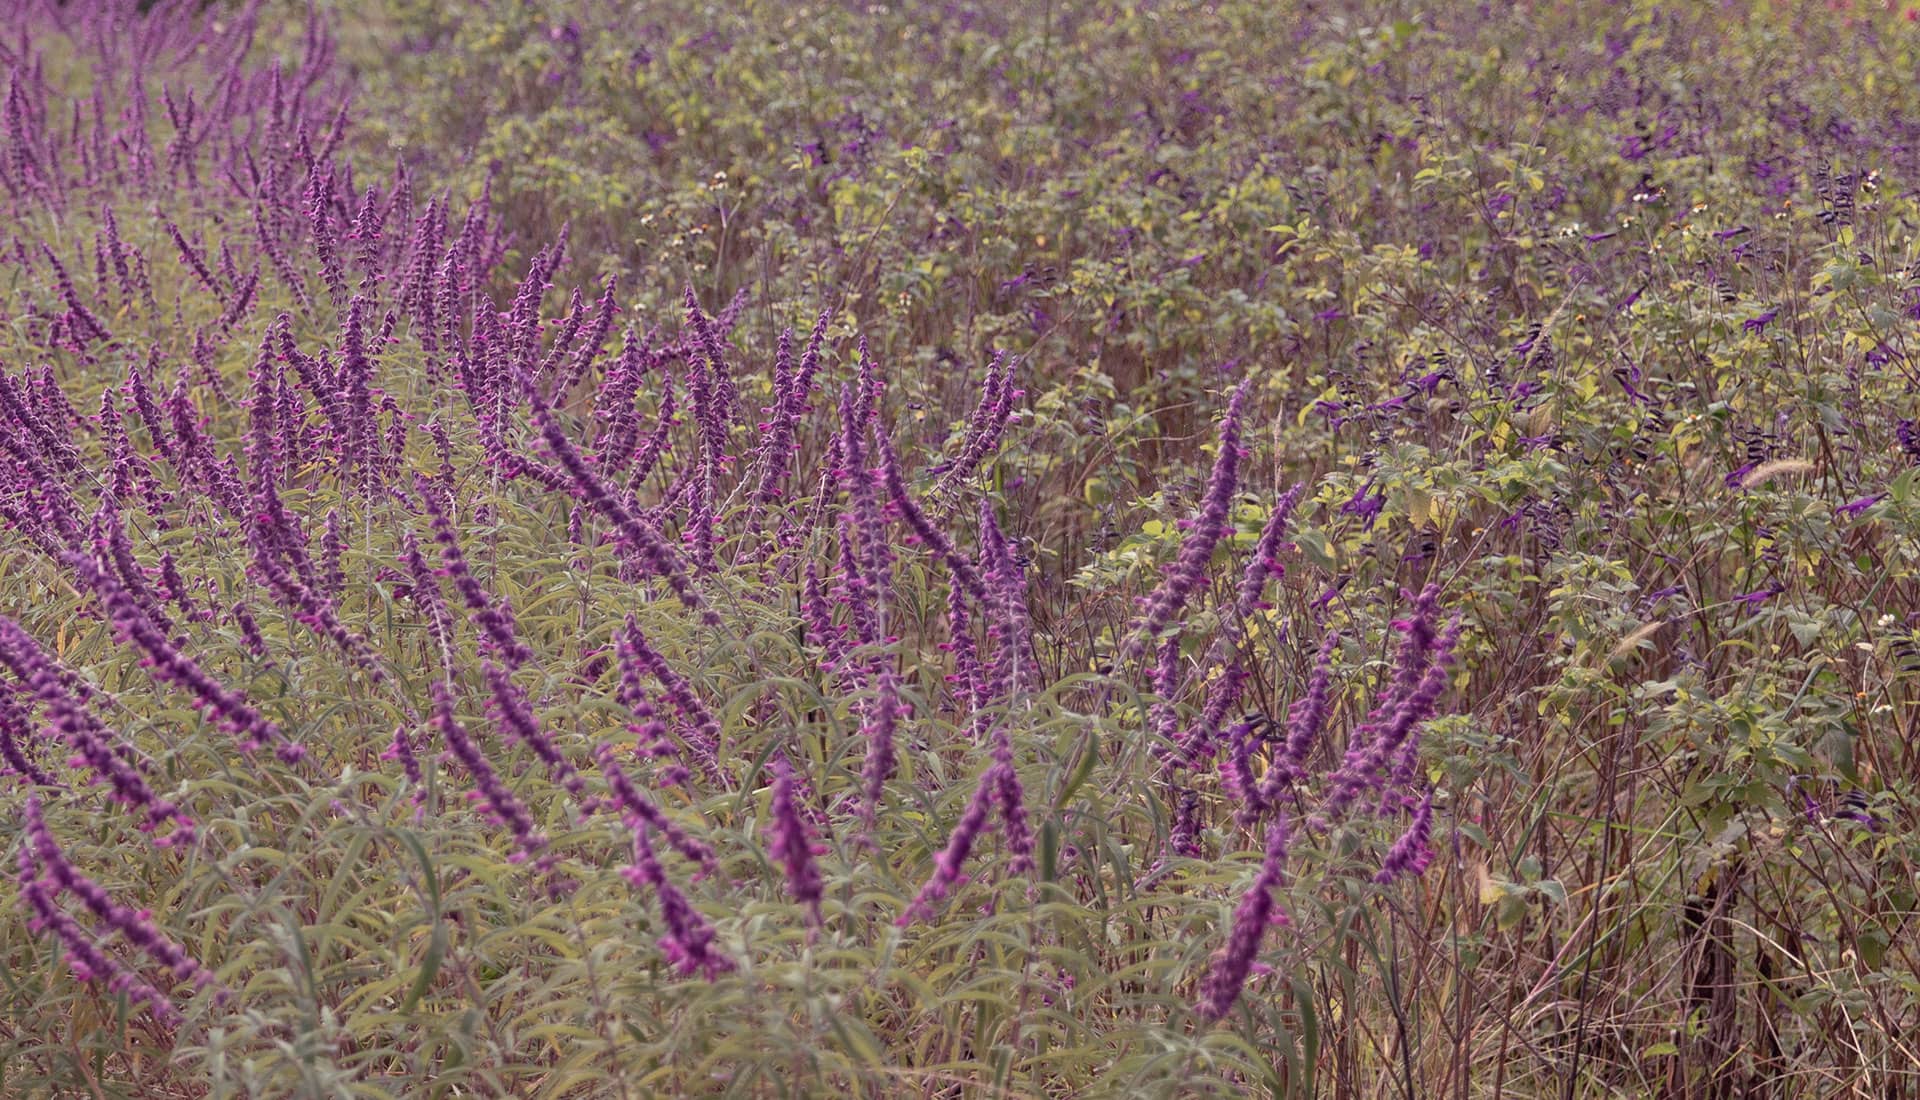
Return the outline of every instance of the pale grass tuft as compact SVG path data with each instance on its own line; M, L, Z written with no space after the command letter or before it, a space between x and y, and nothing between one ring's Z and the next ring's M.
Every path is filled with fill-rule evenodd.
M1814 472L1817 468L1814 462L1802 459L1782 459L1763 463L1747 473L1740 483L1742 489L1752 489L1765 484L1776 477Z
M1631 655L1641 644L1656 635L1666 624L1664 620L1655 620L1644 624L1625 636L1608 654L1607 663L1610 664Z

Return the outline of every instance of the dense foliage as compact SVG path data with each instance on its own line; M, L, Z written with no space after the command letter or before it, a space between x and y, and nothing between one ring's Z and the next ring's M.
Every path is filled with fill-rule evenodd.
M3 44L0 377L0 907L0 1094L30 1096L1815 1096L1920 1088L1915 789L1920 728L1920 93L1912 85L1920 23L1882 7L1311 4L705 5L681 1L324 7L35 0Z

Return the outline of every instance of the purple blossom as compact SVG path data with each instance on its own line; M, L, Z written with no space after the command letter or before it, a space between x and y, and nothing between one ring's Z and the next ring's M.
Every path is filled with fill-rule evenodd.
M1002 352L989 365L987 381L963 439L960 454L951 462L939 469L940 477L934 491L936 498L953 491L993 451L1010 419L1014 402L1023 396L1023 391L1013 388L1015 361Z
M711 847L691 835L673 821L650 799L640 791L616 760L612 746L602 741L595 749L595 755L612 793L605 801L608 809L617 809L635 830L649 828L659 831L672 847L687 859L699 865L705 874L717 868L717 859Z
M1277 816L1268 826L1263 861L1252 885L1248 888L1235 912L1233 924L1228 940L1212 957L1207 975L1201 984L1196 1009L1204 1020L1212 1022L1223 1018L1237 1001L1258 954L1261 941L1269 925L1287 923L1284 913L1276 909L1272 891L1280 883L1290 838L1285 816Z
M1026 811L1023 788L1014 761L1012 740L1004 722L996 731L993 757L998 775L994 789L1008 850L1011 856L1009 873L1016 876L1030 873L1034 867L1034 838Z
M1167 748L1156 747L1156 751L1167 751L1178 743L1179 719L1173 700L1180 687L1179 668L1180 646L1178 632L1169 636L1161 643L1152 675L1152 690L1158 698L1149 708L1149 725L1156 737L1167 743Z
M1262 596L1268 578L1285 576L1285 568L1278 556L1284 534L1292 512L1305 490L1305 483L1296 483L1277 501L1256 542L1252 557L1245 568L1236 594L1235 617L1243 631L1245 619L1264 607Z
M95 774L95 781L109 783L114 801L145 813L142 831L153 832L172 821L172 832L155 839L158 846L191 844L195 835L194 823L179 807L155 794L144 779L140 758L130 746L116 738L84 706L91 691L71 673L57 665L17 623L0 616L0 659L20 682L26 685L47 709L50 722L74 753L69 766L90 768Z
M657 942L670 961L683 974L701 974L711 981L736 968L734 962L714 947L716 934L711 924L695 909L678 887L667 879L648 837L648 829L644 824L634 831L634 862L621 873L637 888L650 889L660 904L667 931Z
M775 778L772 789L771 824L773 854L785 870L788 887L795 900L807 908L809 925L817 930L821 925L822 880L815 859L815 843L796 802L793 771L783 756L774 761Z
M398 725L395 729L388 748L379 755L383 761L397 761L401 764L403 772L416 789L414 800L417 805L424 805L425 795L425 779L410 736L405 725Z
M27 745L31 739L31 732L26 711L15 701L12 690L10 686L0 689L0 762L4 762L9 770L29 783L53 788L62 785L30 758Z
M552 738L537 721L525 696L512 681L509 673L482 658L482 668L492 693L493 711L512 739L526 745L540 759L554 779L564 787L585 812L592 813L595 803L586 797L584 781Z
M452 698L445 684L436 680L432 685L435 724L446 748L467 772L475 785L468 798L481 804L489 817L508 828L514 837L518 851L509 858L512 863L531 862L542 870L551 869L553 856L546 854L548 840L536 827L525 805L500 779L489 761L453 713Z
M1246 669L1238 660L1229 662L1209 685L1200 713L1179 738L1185 762L1191 765L1212 759L1217 751L1217 737L1227 716L1239 702L1247 679Z
M516 626L504 599L496 606L495 601L468 567L444 505L437 492L429 490L421 495L430 514L433 534L442 551L442 575L450 579L470 609L472 621L481 631L487 642L487 649L496 654L511 668L518 668L533 660L534 654L518 637Z
M878 810L888 780L896 768L895 731L901 708L898 679L893 669L882 666L874 677L874 696L862 713L862 735L867 747L862 772L862 820L870 834L877 820Z
M991 601L985 583L972 565L931 522L913 500L890 440L882 433L877 436L886 486L896 510L924 545L940 557L963 588L983 605Z
M670 546L655 530L634 516L605 483L591 470L536 392L532 392L533 416L549 449L574 481L580 496L615 524L632 549L638 551L655 573L666 578L670 587L684 606L700 615L707 626L718 628L721 624L719 616L708 607L685 573Z
M427 563L412 532L402 533L401 548L401 559L406 568L410 582L407 595L426 615L428 629L444 659L450 660L453 623L439 587L438 579Z
M1338 632L1329 632L1323 641L1317 656L1306 692L1291 705L1288 712L1284 745L1261 781L1261 802L1273 805L1283 784L1304 777L1304 762L1318 740L1331 707L1332 691L1332 659L1339 641Z
M936 858L934 872L895 922L903 928L931 915L935 904L966 880L964 865L975 843L988 824L991 813L1002 796L1000 766L997 762L983 772L963 814L950 833L946 845Z
M1422 874L1432 859L1431 838L1433 791L1429 789L1416 808L1409 826L1390 848L1374 881L1384 885L1402 877L1416 877Z
M1327 779L1326 813L1330 817L1343 812L1364 792L1384 793L1389 763L1404 771L1411 769L1411 759L1401 752L1412 747L1415 731L1432 713L1448 683L1453 650L1458 641L1461 618L1456 614L1438 640L1427 642L1431 635L1427 593L1423 593L1421 604L1405 626L1408 636L1402 647L1402 657L1393 682L1371 717L1352 732L1344 761Z
M1343 503L1340 509L1341 514L1358 516L1364 524L1363 530L1370 530L1378 518L1384 507L1386 499L1384 493L1373 493L1371 483L1356 490L1350 499Z
M103 602L122 640L131 642L145 654L143 662L158 679L186 688L203 711L241 739L241 750L249 753L271 743L282 761L291 764L304 758L307 751L249 704L243 696L219 683L187 655L181 652L127 591L86 556L69 553L65 561Z
M618 640L619 651L622 661L644 670L660 683L675 708L693 729L689 744L695 759L709 776L718 782L722 777L718 761L718 752L722 731L721 724L694 690L691 684L650 645L634 616L629 614Z
M1882 493L1859 498L1835 507L1836 515L1849 519L1856 518L1864 511L1886 498L1886 494Z
M1147 640L1158 636L1205 580L1205 570L1214 549L1227 528L1234 494L1238 485L1238 468L1241 457L1240 424L1241 408L1251 382L1243 381L1234 391L1220 429L1217 455L1209 478L1201 511L1162 583L1143 602L1143 611L1123 652L1123 660L1137 655Z
M32 931L50 931L63 947L68 968L79 981L86 982L104 980L108 991L125 994L134 1006L144 1005L161 1024L171 1027L180 1024L180 1015L166 995L101 949L85 929L57 905L45 882L37 874L31 851L23 845L17 857L20 893L31 914L28 925Z
M26 839L48 882L76 897L108 927L119 933L127 942L167 968L176 981L191 982L200 987L215 984L213 975L155 926L150 911L133 909L115 900L105 889L85 875L68 860L46 825L38 795L28 795L24 815Z

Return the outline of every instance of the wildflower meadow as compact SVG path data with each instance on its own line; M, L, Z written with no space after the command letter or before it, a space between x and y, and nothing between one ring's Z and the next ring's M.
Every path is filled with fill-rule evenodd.
M704 0L16 0L0 32L0 1095L43 1098L1243 1097L1401 1099L1920 1097L1920 8L1874 2L1112 0L717 3Z

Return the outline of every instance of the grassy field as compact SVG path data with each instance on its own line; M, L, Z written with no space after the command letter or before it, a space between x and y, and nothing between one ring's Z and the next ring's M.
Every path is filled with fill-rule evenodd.
M234 3L23 0L0 40L0 281L0 895L0 1097L922 1097L1759 1098L1920 1096L1920 86L1920 8L1864 3L1038 3Z

